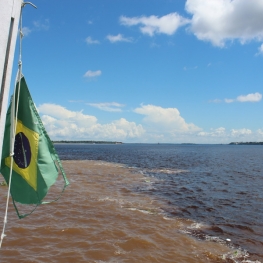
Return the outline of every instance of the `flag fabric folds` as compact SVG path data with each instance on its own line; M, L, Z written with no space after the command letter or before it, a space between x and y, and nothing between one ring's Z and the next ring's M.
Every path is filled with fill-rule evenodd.
M64 187L62 192L69 183L65 174L59 158L53 145L44 127L30 94L24 77L22 77L19 86L17 81L15 94L14 94L6 116L6 122L3 145L2 151L1 172L4 177L8 185L9 183L10 170L12 162L12 178L10 192L17 212L19 217L24 217L19 214L15 202L24 204L34 204L37 206L43 203L42 199L46 196L49 189L56 181L60 170L64 179ZM13 160L11 160L10 151L10 145L14 144ZM17 111L17 120L16 125L12 123L16 120L12 114ZM12 127L16 127L15 132L12 132ZM12 111L12 102L15 105Z

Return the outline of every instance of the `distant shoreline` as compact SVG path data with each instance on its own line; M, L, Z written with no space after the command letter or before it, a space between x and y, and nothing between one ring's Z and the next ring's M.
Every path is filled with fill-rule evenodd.
M63 140L59 141L51 141L56 144L62 143L66 143L69 144L67 143L76 144L82 144L80 143L85 144L123 144L123 142L113 141L72 141Z
M55 144L124 144L123 142L117 141L81 141L65 140L62 140L58 141L51 141ZM232 142L227 145L263 145L263 142ZM197 145L199 144L193 143L176 143L174 144L183 145ZM166 144L164 143L156 143L159 144Z
M228 145L263 145L263 142L232 142Z

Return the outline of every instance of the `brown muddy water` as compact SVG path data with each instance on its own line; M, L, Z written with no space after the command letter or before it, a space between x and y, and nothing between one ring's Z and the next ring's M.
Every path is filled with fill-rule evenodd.
M246 252L231 246L226 240L215 237L211 238L201 238L192 234L194 229L206 227L188 219L170 217L165 213L167 204L156 197L135 190L142 185L148 186L156 179L147 177L133 169L117 164L100 161L78 160L63 161L64 168L71 184L66 190L61 199L54 203L38 207L33 214L23 219L18 219L11 202L8 217L8 221L4 239L0 253L0 262L76 262L104 263L117 262L185 262L189 263L200 262L250 262ZM0 191L1 200L0 215L4 218L5 203L7 187L1 186ZM52 190L51 196L61 188L62 181L59 181Z

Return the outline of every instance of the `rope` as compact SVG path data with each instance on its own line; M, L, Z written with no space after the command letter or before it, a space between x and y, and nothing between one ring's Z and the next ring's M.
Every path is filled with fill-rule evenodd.
M6 205L4 220L3 230L2 231L0 243L0 248L1 250L2 243L5 236L5 227L6 229L8 211L10 196L11 185L12 179L13 161L14 149L15 135L17 123L18 108L19 100L20 87L21 83L22 71L22 40L23 36L22 29L22 10L24 6L24 3L22 3L20 17L20 26L19 30L20 34L19 43L19 56L18 69L18 73L16 77L16 81L14 90L14 94L12 97L11 120L10 141L10 152L11 162L10 169L9 182L7 198ZM16 83L18 82L17 100L15 100L16 90Z

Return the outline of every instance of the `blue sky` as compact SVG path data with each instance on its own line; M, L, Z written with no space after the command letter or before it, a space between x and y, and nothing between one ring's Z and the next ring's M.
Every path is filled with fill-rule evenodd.
M25 7L23 13L23 71L33 98L50 137L54 140L107 140L127 142L168 143L228 143L234 141L263 141L262 99L263 87L263 0L96 0L62 1L34 0L37 10L30 6ZM14 76L17 67L14 63ZM16 51L15 61L19 58Z

